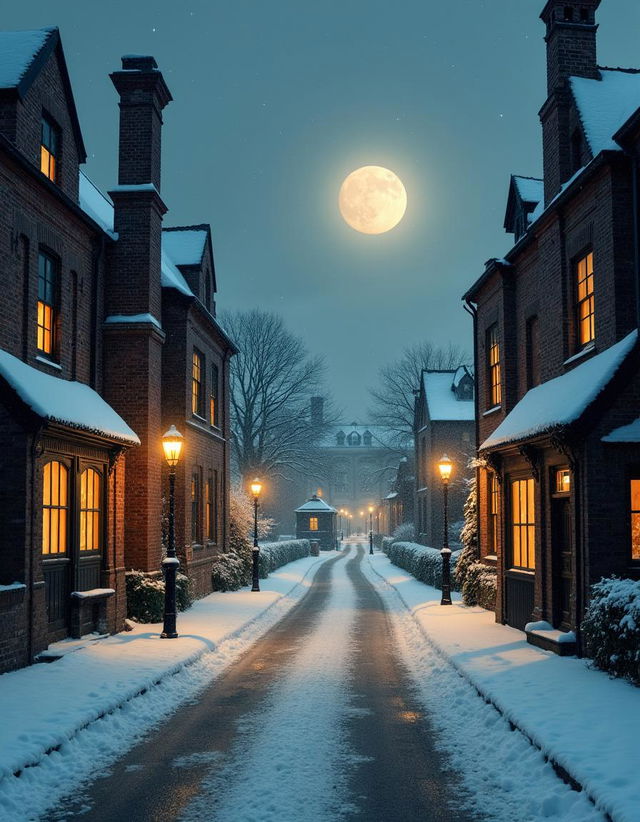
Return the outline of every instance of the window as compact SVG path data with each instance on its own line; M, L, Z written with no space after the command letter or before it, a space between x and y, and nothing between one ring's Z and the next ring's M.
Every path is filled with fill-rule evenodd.
M578 338L580 347L584 347L594 340L595 336L594 286L593 252L589 252L586 256L579 260L576 267L577 283L577 306Z
M501 390L501 375L500 352L500 346L498 338L498 328L496 323L487 330L487 361L489 393L489 407L500 406L502 397Z
M499 485L497 475L491 471L488 475L488 510L489 514L488 523L489 536L488 545L490 555L496 556L498 552L499 516Z
M337 445L340 446L344 446L345 440L345 436L344 432L340 431L336 436Z
M309 530L312 531L318 531L319 527L319 522L318 517L310 517L309 524Z
M81 552L100 551L101 480L101 476L94 468L88 468L82 472L80 479L80 542L79 547Z
M365 431L363 436L364 446L369 447L371 447L372 443L372 436L371 432L367 431Z
M630 482L630 496L631 518L631 557L632 561L640 561L640 479L632 479Z
M191 542L199 544L202 542L202 533L200 517L201 496L200 469L195 469L192 475L191 486Z
M570 470L564 468L556 470L555 489L556 493L569 493L571 489L571 477Z
M538 316L533 316L528 319L526 323L526 364L527 390L540 384L540 367L539 358L540 354L539 345L539 331Z
M348 436L347 440L349 446L360 446L361 442L361 438L359 433L355 432L351 432Z
M57 335L56 331L57 325L58 270L56 261L50 256L44 252L40 252L38 262L38 292L37 315L37 349L50 356L55 356L57 345Z
M205 485L205 535L208 540L212 542L217 542L217 471L209 471L207 481Z
M534 479L514 480L511 485L511 518L512 540L512 567L528 570L535 570L535 520Z
M41 124L40 168L42 173L52 181L56 181L57 176L58 136L58 131L56 127L48 118L43 116Z
M68 515L68 470L65 465L57 461L53 461L45 464L43 471L43 510L42 551L43 555L55 555L67 553Z
M211 370L211 378L209 404L209 421L212 426L219 427L219 410L218 397L219 375L218 367L214 363Z
M195 415L203 416L203 387L202 383L203 369L203 355L194 348L192 363L192 413Z

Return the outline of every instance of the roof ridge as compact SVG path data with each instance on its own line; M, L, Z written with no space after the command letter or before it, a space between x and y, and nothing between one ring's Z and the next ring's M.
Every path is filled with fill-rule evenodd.
M521 179L530 180L538 182L544 182L544 178L524 175L518 174L511 174L512 177L517 179Z
M207 231L211 228L209 224L201 223L203 224L196 224L180 226L163 226L162 231L170 232L179 231L191 231L200 230Z
M632 74L640 74L640 68L631 68L606 66L602 66L598 65L597 68L601 71L605 71L618 72Z

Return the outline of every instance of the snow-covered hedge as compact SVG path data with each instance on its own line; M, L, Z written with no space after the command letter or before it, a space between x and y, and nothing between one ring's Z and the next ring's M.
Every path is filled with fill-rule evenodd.
M246 557L234 551L230 551L214 556L211 575L212 585L212 590L223 592L236 590L248 583L250 576L250 566L247 562Z
M497 573L495 569L481 562L473 562L467 566L466 572L461 589L464 603L469 606L477 605L489 610L495 610L497 583ZM458 575L455 576L458 583L459 581Z
M310 552L310 542L306 539L300 539L273 543L267 543L260 546L260 550L259 573L261 578L266 578L269 572L295 560L309 556Z
M163 621L165 583L162 577L152 576L140 571L128 571L126 575L127 607L127 616L141 623L156 623ZM176 603L179 611L183 611L190 607L193 601L190 590L189 580L185 575L178 573L176 580Z
M390 548L394 542L395 538L391 536L383 536L381 548L384 553L388 554Z
M415 542L416 536L416 530L414 524L410 522L406 522L397 526L394 531L392 536L394 541L409 542Z
M395 542L385 551L392 563L406 570L419 580L436 588L440 588L442 583L441 573L442 569L442 558L439 550L429 547L409 542ZM455 584L455 567L460 551L454 551L451 556L451 581L453 590L458 590Z
M640 582L628 579L611 578L602 580L591 588L591 599L582 626L586 655L592 658L597 667L619 677L625 677L640 686Z

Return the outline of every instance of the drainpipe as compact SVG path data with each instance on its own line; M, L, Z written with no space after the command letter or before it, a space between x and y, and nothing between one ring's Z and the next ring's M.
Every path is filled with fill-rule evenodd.
M634 263L636 307L636 320L637 328L640 329L640 236L639 232L638 176L638 159L635 151L632 156L632 195L633 229Z
M35 610L34 603L34 555L35 549L34 538L36 502L35 497L37 460L39 455L39 441L43 426L39 426L33 435L31 450L31 469L30 510L29 518L30 524L30 548L28 552L28 579L29 601L28 634L27 655L28 653L28 664L33 663L33 644L34 614Z

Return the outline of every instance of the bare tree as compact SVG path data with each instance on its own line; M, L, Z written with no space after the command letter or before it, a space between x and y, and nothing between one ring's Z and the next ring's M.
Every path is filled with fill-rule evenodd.
M389 429L395 444L399 447L405 447L412 435L414 419L414 409L415 391L419 389L422 371L426 369L446 370L457 368L460 364L469 364L470 358L461 346L450 343L444 347L435 346L430 342L426 341L415 345L406 347L398 359L380 369L378 387L368 389L373 402L369 412L374 422Z
M312 422L310 414L310 396L322 393L325 368L322 358L310 356L301 340L286 330L280 316L267 312L252 310L222 313L221 322L240 350L231 365L231 422L235 463L242 478L249 481L254 475L286 477L288 473L306 470L313 462L317 443L324 433L323 429Z

